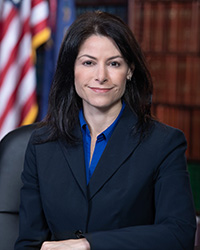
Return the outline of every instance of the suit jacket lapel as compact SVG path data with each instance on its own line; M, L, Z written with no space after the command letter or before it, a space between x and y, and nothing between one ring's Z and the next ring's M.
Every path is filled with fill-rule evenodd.
M90 200L98 191L121 166L122 164L127 158L136 148L139 144L139 134L131 135L132 129L137 122L137 118L135 114L131 112L129 108L126 107L119 122L116 127L108 143L90 180L88 187L88 195Z
M76 143L75 145L71 145L67 143L67 142L63 140L59 140L60 145L63 152L66 160L73 174L73 175L77 182L85 197L87 197L87 188L86 179L85 166L84 153L82 140L82 136L81 131L79 126L77 125L74 131L74 133L79 140L80 138L80 142Z

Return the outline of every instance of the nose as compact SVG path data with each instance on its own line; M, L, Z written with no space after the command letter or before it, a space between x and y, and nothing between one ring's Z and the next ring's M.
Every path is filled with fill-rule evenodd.
M98 65L98 68L97 66L96 72L95 81L97 81L101 84L105 83L108 79L107 76L107 72L106 65L105 65L101 64L103 65Z

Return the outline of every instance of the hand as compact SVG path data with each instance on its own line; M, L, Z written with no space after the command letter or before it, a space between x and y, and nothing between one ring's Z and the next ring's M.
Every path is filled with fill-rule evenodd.
M39 250L90 250L90 245L88 241L84 238L80 239L75 239L59 241L45 241L42 245L41 249Z

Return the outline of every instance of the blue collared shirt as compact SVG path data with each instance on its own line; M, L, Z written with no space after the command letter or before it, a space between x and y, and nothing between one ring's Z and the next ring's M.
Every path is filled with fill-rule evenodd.
M89 129L87 124L84 118L83 112L82 108L79 113L79 117L82 133L83 139L84 153L85 159L86 173L87 185L96 167L109 140L113 132L116 125L122 114L125 107L125 103L123 103L122 108L118 116L112 124L105 130L100 134L97 137L95 147L92 158L91 163L90 162L90 154L91 138Z

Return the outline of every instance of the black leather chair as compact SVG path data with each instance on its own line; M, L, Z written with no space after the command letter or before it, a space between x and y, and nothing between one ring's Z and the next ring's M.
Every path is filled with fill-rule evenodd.
M32 132L36 128L36 123L31 125L23 126L8 133L1 141L0 144L0 250L13 250L14 246L18 233L18 224L20 197L20 189L22 185L21 178L21 174L23 167L25 151L27 146L28 141Z

